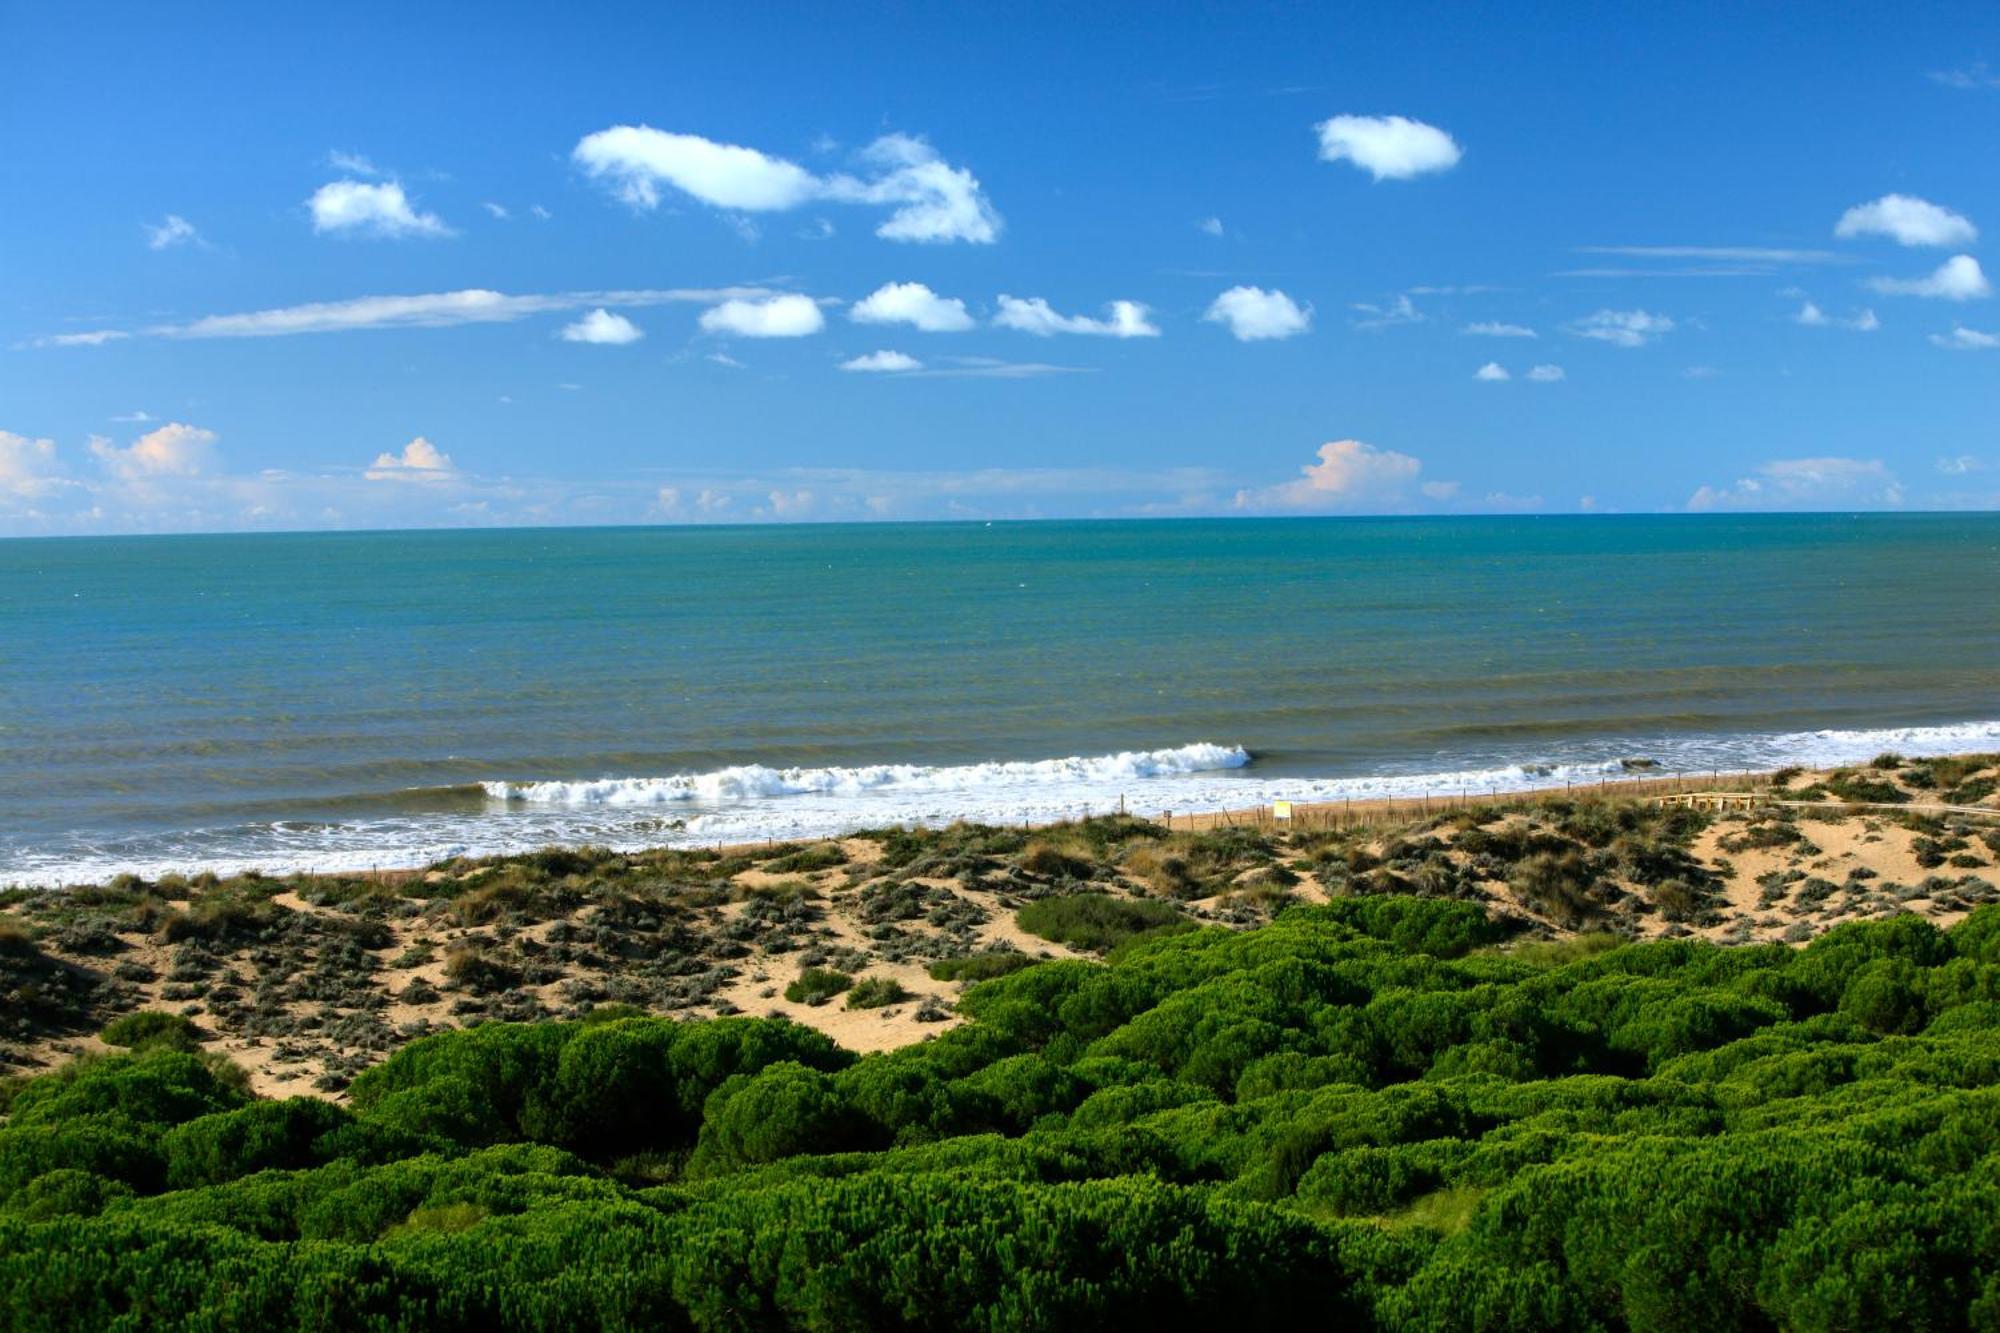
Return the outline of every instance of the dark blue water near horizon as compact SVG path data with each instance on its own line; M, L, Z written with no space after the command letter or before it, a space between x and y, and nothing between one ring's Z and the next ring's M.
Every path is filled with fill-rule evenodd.
M1851 751L2000 748L2000 515L1804 515L1117 521L904 525L552 529L0 540L0 883L175 866L398 864L449 853L581 840L628 842L819 832L891 820L1060 813L1123 796L1157 806L1544 780L1553 772L1588 772L1636 754L1686 768L1852 757Z

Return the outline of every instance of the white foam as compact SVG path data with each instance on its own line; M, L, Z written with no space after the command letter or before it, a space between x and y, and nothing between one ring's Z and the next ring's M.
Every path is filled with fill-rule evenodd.
M659 777L615 777L577 781L486 782L481 785L496 800L547 806L638 806L729 803L767 798L810 795L856 797L883 792L975 792L983 789L1015 791L1022 788L1085 787L1246 767L1251 757L1243 747L1196 743L1171 749L944 767L905 765L775 769L758 765L736 766L705 773Z
M1316 802L1512 791L1680 773L1763 771L1789 764L1824 767L1864 761L1885 750L1913 756L2000 750L2000 720L1940 725L1661 738L1612 737L1565 743L1546 755L1464 754L1452 768L1411 761L1322 777L1259 774L1243 746L1205 743L1121 754L952 766L882 765L848 768L735 767L699 774L486 784L488 809L399 815L317 824L290 822L207 830L117 844L28 849L0 873L0 883L51 885L100 882L122 872L147 877L205 869L227 874L251 868L277 873L417 866L455 856L503 855L554 845L597 844L619 849L809 838L895 824L936 826L959 820L1007 824L1042 823L1123 809L1146 817L1256 807L1277 800ZM1649 758L1651 769L1628 771L1627 757Z

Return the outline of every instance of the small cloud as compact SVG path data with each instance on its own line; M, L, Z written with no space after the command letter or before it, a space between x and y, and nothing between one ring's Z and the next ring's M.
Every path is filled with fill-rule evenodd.
M1774 458L1731 486L1703 486L1688 498L1688 508L1707 511L1716 508L1893 508L1902 502L1902 487L1880 458Z
M1682 378L1694 380L1705 380L1717 377L1720 372L1716 367L1708 365L1692 365L1685 368L1682 372Z
M1310 331L1312 310L1309 305L1302 307L1281 290L1238 285L1220 294L1203 315L1204 321L1224 324L1238 341L1283 340Z
M1881 461L1834 457L1778 459L1759 466L1754 474L1726 487L1702 486L1691 496L1688 507L1694 510L1744 509L1765 510L1788 510L1853 507L1895 507L1903 503L1903 489Z
M1954 457L1939 458L1936 462L1936 470L1943 474L1956 476L1969 474L1983 470L1983 463L1973 455L1959 455Z
M698 322L705 332L760 338L782 338L808 336L822 331L825 321L819 305L809 297L797 294L786 294L763 299L730 299L703 312Z
M868 324L904 323L925 332L958 332L973 329L975 322L961 299L940 297L924 284L913 282L885 284L849 309L849 318L854 322Z
M367 183L345 179L322 186L308 202L315 232L391 239L407 237L446 237L455 234L437 215L415 210L399 182Z
M904 134L884 134L856 156L863 175L842 172L822 176L785 159L751 148L638 125L617 125L583 137L572 152L574 162L631 207L650 211L658 206L662 186L678 190L716 208L742 213L784 211L821 201L888 207L893 211L876 229L877 236L895 241L993 243L1002 231L1001 219L971 171L948 164L925 140Z
M550 220L554 216L552 212L540 204L530 205L530 214L538 220Z
M1853 315L1845 318L1830 316L1812 301L1806 299L1792 319L1801 326L1834 328L1865 332L1876 331L1881 325L1872 309L1862 309Z
M1370 173L1376 181L1412 179L1420 175L1448 170L1459 162L1463 152L1448 133L1432 125L1401 116L1370 116L1340 115L1315 125L1320 140L1319 159L1331 162L1345 160Z
M1505 368L1496 362L1488 362L1481 366L1473 375L1476 380L1484 382L1505 382L1511 380L1512 376Z
M839 369L850 372L895 373L922 370L922 362L906 354L891 350L883 350L853 358L840 364Z
M1061 334L1071 334L1127 338L1160 336L1160 330L1148 320L1149 311L1145 305L1125 299L1107 304L1108 317L1064 316L1057 313L1044 298L1021 299L1002 294L998 299L999 310L993 321L995 325L1045 337Z
M1968 65L1949 70L1929 72L1927 78L1942 86L1960 90L2000 89L2000 75L1996 75L1985 61L1976 61Z
M511 216L510 210L503 205L492 201L483 201L482 206L494 219L503 221L508 220Z
M1012 362L996 358L955 356L938 358L940 364L907 373L932 378L1021 379L1086 373L1083 368L1034 362Z
M641 340L645 335L640 327L626 317L598 307L561 329L558 336L564 341L600 345L625 345Z
M1931 334L1929 339L1934 345L1951 350L1971 351L1978 350L1992 350L2000 347L2000 335L1977 330L1956 324L1950 334Z
M193 476L202 473L211 461L217 435L210 430L181 423L170 423L138 437L130 446L120 448L101 436L90 440L90 450L114 475L127 480L171 476Z
M48 335L34 339L30 345L37 347L59 347L100 346L110 342L122 340L132 337L130 333L120 330L106 329L67 334Z
M334 169L351 175L376 176L382 174L369 158L362 154L333 150L327 154L327 164Z
M1427 317L1415 307L1408 294L1399 294L1393 302L1386 306L1367 303L1353 303L1350 308L1368 317L1353 322L1353 327L1359 330L1373 330L1425 322Z
M1672 245L1587 245L1574 247L1576 253L1659 259L1692 259L1756 265L1838 264L1848 262L1848 258L1832 250L1776 247ZM1675 270L1692 274L1699 270Z
M0 429L0 498L10 497L23 500L34 500L61 487L55 442L45 438L33 439Z
M372 481L438 482L451 480L457 475L452 459L423 436L414 437L400 452L382 452L364 473L365 478Z
M1960 254L1946 261L1930 275L1915 279L1874 278L1869 285L1877 292L1892 295L1906 295L1955 301L1985 298L1991 294L1991 286L1977 261L1972 256Z
M131 412L114 415L109 419L116 423L142 423L149 422L155 419L148 413L142 410L136 410Z
M1492 321L1483 321L1464 326L1461 330L1463 335L1509 338L1538 338L1537 332L1532 328L1516 324Z
M1887 237L1904 246L1929 246L1940 247L1969 245L1977 239L1977 228L1962 215L1918 197L1890 193L1877 200L1848 209L1837 222L1834 235L1844 238L1867 236Z
M1563 366L1552 364L1539 364L1532 367L1527 373L1526 378L1532 382L1547 383L1561 382L1567 378Z
M160 224L144 224L148 248L157 251L190 244L199 244L201 240L198 230L184 218L175 214L168 214Z
M1380 449L1361 441L1349 439L1324 443L1317 451L1317 461L1302 467L1298 479L1256 491L1239 491L1234 501L1237 509L1317 511L1400 505L1417 486L1422 464L1417 458L1391 450Z
M1608 342L1618 347L1637 348L1675 329L1675 323L1671 318L1641 310L1620 311L1603 309L1570 324L1566 330L1576 336Z
M1212 216L1195 223L1198 229L1208 235L1215 237L1222 237L1225 233L1224 223L1217 217Z
M725 353L718 351L709 353L705 359L713 363L732 369L747 369L746 363Z

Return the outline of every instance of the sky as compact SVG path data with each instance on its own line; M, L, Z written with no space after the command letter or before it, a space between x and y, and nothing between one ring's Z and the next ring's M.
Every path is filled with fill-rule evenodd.
M2000 10L1990 4L1608 7L1143 5L158 5L0 2L0 535L541 524L1204 515L2000 508L2000 133Z

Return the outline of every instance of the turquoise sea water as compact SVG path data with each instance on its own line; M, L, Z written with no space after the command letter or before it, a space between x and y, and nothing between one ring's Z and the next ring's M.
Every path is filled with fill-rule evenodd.
M1125 802L1143 811L1595 777L1638 755L1678 770L1866 757L1880 750L2000 749L2000 516L1822 516L1200 521L252 535L0 541L0 880L78 880L123 869L399 865L447 854L579 841L737 840L907 820L1044 817Z

